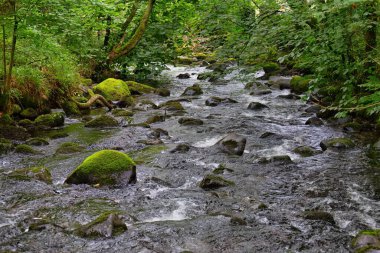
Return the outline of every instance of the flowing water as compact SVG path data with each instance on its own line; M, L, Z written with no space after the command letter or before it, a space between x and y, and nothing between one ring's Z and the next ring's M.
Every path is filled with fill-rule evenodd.
M151 128L162 128L170 133L162 138L165 146L148 147L136 141L149 139L151 129L136 127L97 130L84 128L80 121L68 118L65 128L40 134L45 137L57 132L65 132L70 135L62 139L50 140L50 146L37 148L43 153L32 156L12 154L0 158L0 251L21 252L223 252L350 252L350 242L355 234L362 229L378 228L380 220L380 202L370 175L373 170L366 156L366 141L356 136L351 136L357 144L355 149L337 151L329 150L315 156L304 158L291 151L302 144L319 148L320 141L327 138L347 136L340 128L329 125L319 126L306 126L305 122L312 114L305 113L306 103L299 100L290 100L277 97L288 94L289 90L274 90L271 94L260 96L251 96L237 77L240 71L236 70L225 77L229 81L228 85L216 86L206 82L201 83L204 95L181 102L187 111L183 116L201 119L206 123L201 126L180 126L177 121L182 115L151 109L138 111L134 117L135 124L142 122L151 115L168 113L167 121L153 124ZM137 184L122 188L96 188L85 185L63 185L64 178L89 155L100 149L121 149L142 161L137 167L138 179ZM129 229L120 235L109 238L81 238L70 232L75 225L89 222L104 212L112 210L120 211ZM172 97L164 98L152 94L144 96L157 104L179 97L185 88L199 82L196 75L207 70L201 67L172 67L163 74L173 80L168 86L172 92ZM42 164L52 170L53 184L49 185L39 181L21 181L8 178L8 173L14 169ZM231 156L216 152L210 147L231 131L248 138L243 156ZM205 174L211 173L219 164L229 168L222 176L233 181L237 185L206 192L198 186ZM88 147L85 151L71 155L56 155L55 151L60 143L74 141ZM305 219L304 211L318 210L330 213L336 222ZM229 97L239 102L211 107L205 106L205 100L211 96ZM293 162L260 163L260 158L287 154ZM188 143L192 148L185 154L168 152L179 143ZM270 109L254 111L246 109L251 101L265 103ZM187 72L192 74L190 79L180 80L175 76ZM44 225L34 230L32 225L42 220ZM275 133L267 138L259 138L265 132ZM259 71L256 76L264 74ZM101 110L96 113L107 113Z

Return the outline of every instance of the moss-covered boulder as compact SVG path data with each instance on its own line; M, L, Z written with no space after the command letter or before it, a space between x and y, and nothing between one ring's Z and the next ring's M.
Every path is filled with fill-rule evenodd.
M262 64L262 67L266 74L270 74L275 72L279 70L280 70L280 68L279 64L278 64L274 62L270 62Z
M352 247L355 251L355 253L372 253L379 252L380 250L380 229L376 229L378 230L366 230L362 231L353 239L352 243Z
M81 113L80 109L79 109L77 104L73 101L66 101L62 104L62 108L67 116L77 116L81 115Z
M321 151L314 148L310 146L300 146L296 148L292 151L302 156L303 157L308 157L316 155L322 153Z
M12 142L6 139L0 138L0 155L6 154L12 151L13 150L13 146Z
M122 220L117 212L106 212L102 214L93 221L84 225L82 225L75 230L76 234L82 237L88 237L92 238L97 237L104 237L108 238L114 236L120 235L127 230L127 226Z
M36 138L32 138L27 140L25 144L33 146L44 146L49 145L49 143L46 139L37 137Z
M7 125L15 124L14 123L14 121L12 117L8 114L2 114L4 115L0 116L0 126Z
M11 140L18 140L23 141L31 137L30 136L30 135L25 128L17 126L9 125L3 125L1 126L0 127L0 138L10 139Z
M127 155L121 152L113 150L104 150L93 154L84 160L82 164L77 167L67 178L65 182L69 184L89 184L93 185L98 184L102 186L105 185L125 185L136 182L136 167L134 161Z
M33 149L30 145L25 144L21 144L16 146L15 151L16 153L29 154L38 154L39 152Z
M109 78L97 85L93 88L94 92L103 96L108 100L117 101L122 100L122 98L126 96L130 96L131 94L128 86L127 83L122 80L111 78Z
M56 154L70 154L80 152L84 150L84 147L82 146L77 143L70 142L66 142L61 144L56 151Z
M8 174L8 177L14 179L19 180L30 181L31 179L35 179L50 184L52 183L52 177L51 173L49 169L45 167L33 167L31 168L27 168L19 169L15 170Z
M346 138L333 138L331 139L323 140L320 144L320 146L324 151L330 148L335 149L349 149L355 147L355 146L354 142L350 139Z
M85 127L96 128L104 128L113 127L117 127L119 126L119 122L114 118L112 116L106 115L101 115L96 118L89 121L85 124Z
M223 187L231 186L235 185L235 183L224 178L220 176L218 176L214 174L209 174L205 176L200 183L200 187L205 190L212 190L217 189Z
M112 110L112 115L116 117L130 117L134 115L134 113L132 111L119 108L117 109Z
M166 102L162 104L160 104L159 108L164 109L166 109L168 111L183 111L185 110L181 103L177 101L170 101Z
M155 93L159 95L159 96L166 97L170 96L171 94L170 90L165 88L157 88L155 92Z
M18 125L20 126L28 129L34 127L34 122L29 119L23 119L19 121L18 120Z
M53 113L41 115L37 117L34 121L34 123L36 126L52 128L55 127L59 127L64 125L64 114L60 112L55 112L57 113Z
M158 122L164 122L165 120L165 116L163 115L154 115L150 117L143 123L150 124L152 124Z
M23 110L22 110L20 114L21 117L27 119L33 120L38 116L38 112L35 109L31 108L27 108Z
M304 92L308 91L310 82L311 82L311 79L299 76L293 76L290 82L290 86L292 91L298 94L300 94Z
M187 87L181 96L193 96L202 95L203 93L202 89L201 88L198 84L194 84L193 86L189 87Z
M132 94L139 95L147 93L154 93L156 89L148 85L147 85L132 81L127 81L126 83L128 86L131 93Z
M203 125L204 123L201 119L191 118L185 117L178 119L178 123L185 126L196 126Z

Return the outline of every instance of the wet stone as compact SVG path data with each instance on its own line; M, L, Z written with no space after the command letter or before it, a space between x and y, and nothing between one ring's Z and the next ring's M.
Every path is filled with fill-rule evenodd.
M300 99L300 96L290 93L291 94L283 95L279 95L278 98L293 100L297 100Z
M225 104L238 103L238 102L232 99L228 98L212 97L211 97L206 100L205 104L208 106L214 107L219 105L221 104Z
M189 144L183 143L182 144L178 144L175 148L169 151L171 153L186 153L190 150L191 146Z
M188 73L184 73L180 74L176 77L179 79L187 79L191 78L191 75Z
M335 224L335 222L334 218L330 213L322 211L306 211L303 213L303 217L306 219L311 220L316 220L328 222L332 224Z
M323 140L320 144L321 147L323 151L324 151L330 148L335 149L339 149L337 150L344 149L349 149L355 147L355 146L354 142L350 139L346 138L333 138L331 139Z
M261 103L257 102L251 102L248 107L249 110L257 110L268 109L269 107Z
M186 126L197 126L202 125L205 123L202 120L194 118L188 118L184 117L186 118L180 118L178 121L179 124Z
M200 187L205 190L214 190L219 188L231 186L235 185L235 183L231 181L224 179L223 177L211 174L207 174L200 183Z
M215 146L221 151L228 154L242 156L244 152L247 140L246 139L246 138L240 135L233 133L231 133L216 143Z
M322 152L322 151L316 149L310 146L302 146L295 148L293 151L298 154L302 156L303 157L308 157L323 153Z
M316 117L311 117L313 118L309 118L306 122L305 124L308 125L316 126L320 126L324 125L323 121L320 118Z

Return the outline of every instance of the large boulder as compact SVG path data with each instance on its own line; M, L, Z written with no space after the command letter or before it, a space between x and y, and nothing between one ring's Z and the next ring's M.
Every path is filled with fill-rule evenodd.
M216 143L215 146L220 150L225 153L233 155L237 155L241 156L243 155L246 143L246 138L240 135L233 133L231 133Z
M107 115L102 115L92 120L91 120L85 124L85 127L100 128L115 127L119 126L119 124L117 120L111 116Z
M307 91L308 90L311 79L306 78L304 77L298 76L294 76L291 80L290 84L292 91L299 94Z
M64 125L64 113L58 112L54 113L53 113L41 115L36 118L34 122L34 123L36 126L49 128L55 127L59 127Z
M330 148L335 149L347 149L352 148L356 145L354 143L351 139L345 138L330 138L332 139L323 140L320 144L321 147L324 151Z
M129 88L129 87L126 82L123 81L118 79L110 78L109 78L97 85L93 88L94 92L103 96L108 100L117 101L121 100L125 97L131 95Z
M98 184L102 186L105 185L125 185L136 182L136 166L133 160L127 155L121 152L113 150L102 150L88 157L69 175L65 181L65 183L72 184L89 184L93 185Z
M126 83L128 86L129 90L131 93L132 94L139 95L147 93L155 93L156 89L148 85L143 84L132 81L127 81Z

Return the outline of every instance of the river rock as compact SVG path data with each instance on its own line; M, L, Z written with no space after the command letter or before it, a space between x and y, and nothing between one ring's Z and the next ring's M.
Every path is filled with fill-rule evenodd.
M45 182L45 183L50 184L52 183L52 177L51 173L49 169L45 167L31 167L33 168L29 168L17 169L6 175L10 178L25 181L29 181L32 179L34 179Z
M305 112L310 113L317 113L321 110L321 106L317 105L313 105L305 109Z
M239 103L238 102L232 99L228 98L212 97L210 97L210 98L206 100L205 104L208 106L214 107L219 105L220 104Z
M268 84L272 87L280 88L281 90L284 89L290 89L290 87L291 77L275 76L270 76L269 79Z
M121 152L113 150L103 150L93 154L85 159L66 179L64 183L73 184L88 184L93 185L98 184L102 186L105 185L125 185L136 182L136 166L133 160L127 155Z
M303 157L308 157L323 153L322 152L322 151L316 149L310 146L300 146L296 148L293 151L298 154L302 156Z
M164 115L152 115L154 116L150 116L144 123L149 124L147 125L159 122L164 122L166 118Z
M296 95L292 93L285 95L281 95L277 96L277 98L288 99L293 100L293 99L295 100L300 99L300 96Z
M83 147L77 143L70 142L66 142L61 144L56 151L56 154L70 154L80 152L84 150L84 147Z
M194 96L203 94L203 92L201 88L198 84L194 84L193 86L187 87L181 96Z
M16 153L27 154L36 154L40 153L38 151L33 149L30 145L25 144L21 144L16 146L15 151Z
M112 115L116 117L131 117L135 114L132 111L120 108L119 108L112 110Z
M31 108L27 108L23 110L22 110L20 114L21 117L25 119L33 120L38 117L38 113L35 109Z
M316 117L312 117L308 119L305 124L307 125L316 126L320 126L324 125L323 121L320 118Z
M369 230L365 231L362 231L353 239L352 243L353 249L354 247L355 252L378 253L380 250L380 230Z
M6 139L0 138L0 155L6 154L12 151L13 150L13 146L12 142Z
M273 92L269 89L264 89L266 90L259 90L251 92L250 95L255 96L255 95L258 96L270 94Z
M94 92L103 96L108 100L115 101L119 101L123 99L124 97L128 97L132 94L131 93L127 84L127 83L120 79L108 78L93 88Z
M147 145L159 145L163 144L162 140L161 140L157 138L154 139L140 140L136 142L139 143Z
M1 126L0 127L0 138L10 139L11 140L17 140L22 141L27 139L30 138L30 135L25 128L17 126L9 125L3 125Z
M276 156L266 157L262 157L258 159L258 163L265 164L271 163L275 163L288 164L293 162L289 156L287 155L274 155Z
M323 151L324 151L330 148L337 149L347 149L352 148L356 145L354 143L351 139L345 138L330 138L332 139L323 140L320 144L321 147Z
M270 108L266 105L258 102L251 102L248 107L249 110L258 110L267 109Z
M102 115L98 117L94 119L93 119L85 124L85 127L96 128L102 128L115 127L119 126L119 124L117 120L111 116L107 115Z
M36 146L44 146L49 145L49 143L46 139L37 137L38 138L33 138L29 139L25 142L27 145Z
M160 110L161 109L164 109L168 111L183 111L185 110L181 103L177 101L169 101L164 103L163 103L159 105Z
M214 190L223 187L231 186L235 185L235 183L224 178L223 177L212 174L209 174L205 176L200 183L200 187L205 190Z
M222 86L230 84L229 83L229 81L228 80L218 79L215 80L211 78L208 80L214 85Z
M87 224L81 226L75 231L79 236L86 237L105 237L107 238L118 235L126 231L127 227L118 214L114 212L106 212L98 217L93 221Z
M160 96L165 97L169 97L171 94L170 90L165 88L157 88L155 92L157 94Z
M54 113L53 113L41 115L37 117L34 121L35 126L51 128L55 127L59 127L64 125L64 113L58 112Z
M179 124L187 126L197 126L202 125L205 123L202 120L194 118L190 118L184 117L185 118L180 118L178 121Z
M186 153L190 150L191 146L190 145L185 143L180 143L182 144L179 144L173 149L168 152L172 153Z
M333 215L330 214L330 213L322 211L306 211L303 213L303 217L306 219L311 220L317 220L324 221L328 222L332 224L335 224L335 221Z
M127 81L126 84L127 84L131 94L134 95L139 95L151 93L155 93L155 88L152 87L148 85L139 83L137 82L131 81Z
M159 138L163 136L169 136L168 130L167 132L166 130L159 128L153 128L148 136L148 137L153 138Z
M246 138L240 135L233 133L231 133L216 143L215 146L221 151L228 154L242 156L244 152L246 144Z
M179 79L187 79L191 78L191 75L188 73L184 73L180 74L176 77Z

